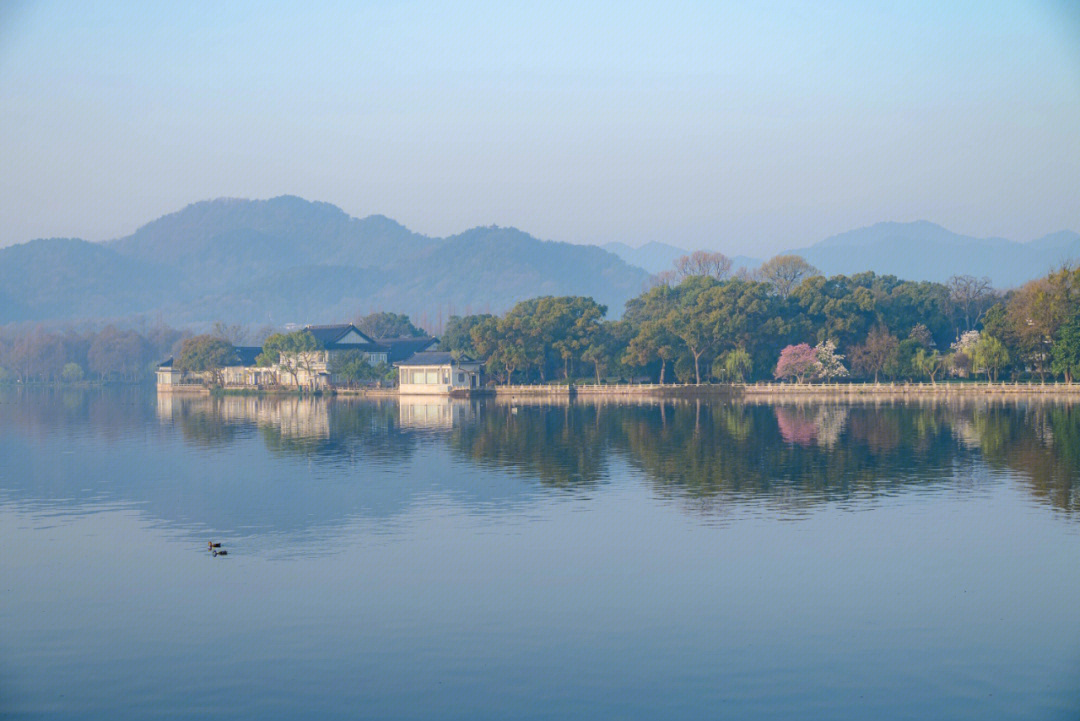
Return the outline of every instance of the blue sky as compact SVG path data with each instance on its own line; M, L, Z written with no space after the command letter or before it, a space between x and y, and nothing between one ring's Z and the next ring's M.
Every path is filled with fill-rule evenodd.
M0 12L0 246L43 236L116 237L191 202L213 197L269 197L286 193L334 203L352 215L385 214L420 232L444 236L480 224L514 225L544 238L577 242L661 242L761 255L881 220L928 219L962 233L1027 240L1065 227L1080 230L1080 10L1066 2L786 3L344 3L164 3L7 3Z

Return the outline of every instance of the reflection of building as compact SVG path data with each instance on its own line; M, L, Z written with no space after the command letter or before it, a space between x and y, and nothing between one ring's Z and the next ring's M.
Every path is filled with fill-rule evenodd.
M293 438L327 438L331 432L327 402L320 399L293 397L280 397L226 396L221 398L201 397L175 397L166 393L157 397L157 414L160 421L171 422L182 416L198 413L205 413L225 422L249 422L278 429L282 436Z
M427 351L416 353L407 359L395 363L399 370L399 390L401 394L436 395L445 395L458 392L465 393L472 389L478 389L481 384L481 363L466 356L456 358L449 352Z
M471 407L468 401L448 398L424 398L416 396L406 396L399 399L399 423L402 428L415 429L450 429L466 418Z

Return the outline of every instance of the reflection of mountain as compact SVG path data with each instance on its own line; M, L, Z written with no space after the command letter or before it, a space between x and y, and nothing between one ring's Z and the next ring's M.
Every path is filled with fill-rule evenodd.
M641 478L662 497L676 499L703 513L744 508L789 509L836 501L864 502L879 495L942 487L961 478L995 478L979 468L1010 474L1037 499L1065 512L1080 509L1080 407L1047 404L1005 405L771 406L689 402L512 406L493 402L427 401L416 403L287 397L166 398L155 408L153 391L126 389L115 391L6 391L0 394L0 497L33 508L62 508L78 512L120 504L191 533L213 532L249 536L281 534L303 540L357 522L384 522L436 497L449 499L469 514L542 502L555 488L596 492Z

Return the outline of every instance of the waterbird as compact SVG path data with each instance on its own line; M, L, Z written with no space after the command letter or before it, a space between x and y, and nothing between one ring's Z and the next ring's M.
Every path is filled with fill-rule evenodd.
M213 556L222 556L227 555L227 550L224 549L220 550L216 550L216 548L213 552Z
M217 548L221 546L221 542L217 542L209 541L208 544L208 548L210 549Z

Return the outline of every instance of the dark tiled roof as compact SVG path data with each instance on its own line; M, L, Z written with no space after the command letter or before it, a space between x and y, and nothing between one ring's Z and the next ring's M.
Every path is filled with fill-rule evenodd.
M324 348L331 349L335 349L336 342L351 331L355 331L367 343L374 345L375 341L355 327L353 324L336 324L334 325L312 325L306 326L302 329L312 334L315 338ZM363 346L347 346L361 348Z
M248 366L254 366L258 355L262 353L262 347L236 346L234 349L234 355L225 363L225 367ZM160 368L173 368L175 358L171 357L157 365Z
M436 338L425 336L419 337L381 338L376 342L388 348L388 362L392 363L405 360L414 354L426 350L436 343Z
M262 354L262 347L236 346L235 353L233 362L229 362L227 366L254 366L258 355Z
M426 351L417 353L403 361L399 361L394 365L401 366L412 366L456 364L474 362L471 358L464 356L454 360L453 353L446 351Z
M323 349L332 351L339 350L357 350L370 353L387 352L390 350L387 346L376 343L349 344L329 343L323 345Z

